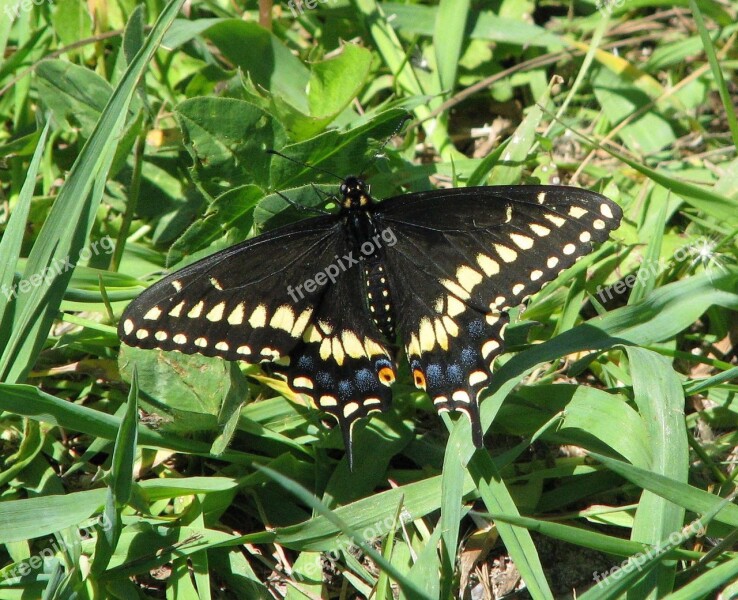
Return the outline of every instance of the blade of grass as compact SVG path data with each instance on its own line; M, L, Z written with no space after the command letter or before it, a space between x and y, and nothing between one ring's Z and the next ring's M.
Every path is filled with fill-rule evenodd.
M725 116L729 126L734 145L738 147L738 123L732 98L730 92L727 88L720 64L716 55L712 39L706 26L698 3L694 0L689 0L689 4L698 30L703 43L703 47L711 69L721 101L725 110Z
M627 347L633 382L634 399L648 431L652 457L650 469L677 481L687 483L689 471L689 450L684 415L684 396L680 381L668 360L651 351L634 347ZM682 525L685 513L684 508L674 504L646 490L642 495L636 513L631 539L655 545L667 538L670 533L679 529ZM633 598L644 598L651 595L661 597L673 589L676 565L676 561L664 561L636 585L628 594Z
M3 292L0 296L0 337L0 347L6 346L9 334L10 319L5 319L7 307L16 301L11 299L14 288L13 281L17 262L20 256L22 244L34 190L36 185L36 178L50 127L49 121L43 129L32 158L21 190L15 207L9 219L8 224L0 241L0 288Z

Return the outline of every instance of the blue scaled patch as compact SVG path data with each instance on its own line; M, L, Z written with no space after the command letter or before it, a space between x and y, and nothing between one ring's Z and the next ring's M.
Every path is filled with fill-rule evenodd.
M366 368L362 368L355 373L356 384L358 389L362 392L366 392L370 391L375 388L376 377L370 370Z
M334 387L334 380L332 376L327 371L321 371L316 374L315 379L318 384L324 389L330 388Z
M480 320L475 320L470 322L467 326L467 330L470 336L474 338L479 338L483 336L485 331L484 323Z
M427 385L432 388L438 387L443 385L444 381L443 372L441 366L437 364L432 364L427 366L426 373L425 373Z
M463 387L464 381L462 368L458 365L453 364L448 366L447 371L447 375L449 384L454 387Z
M341 400L346 400L350 399L353 394L353 384L348 380L342 380L338 382L338 395Z
M471 347L465 347L460 354L460 361L463 366L467 368L471 368L472 366L476 365L477 361L477 352Z

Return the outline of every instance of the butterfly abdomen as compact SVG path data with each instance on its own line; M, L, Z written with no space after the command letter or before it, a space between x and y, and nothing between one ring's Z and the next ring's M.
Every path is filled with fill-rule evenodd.
M379 257L372 257L365 261L363 272L365 286L366 304L375 325L388 341L393 342L396 334L395 325L395 318L392 297L387 281L385 268Z

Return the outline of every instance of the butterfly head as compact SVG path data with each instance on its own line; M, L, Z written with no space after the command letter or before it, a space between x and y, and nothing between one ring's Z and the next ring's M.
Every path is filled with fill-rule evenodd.
M365 182L359 178L354 176L350 176L342 181L340 188L340 192L343 198L342 205L344 209L353 209L366 207L372 203L372 200Z

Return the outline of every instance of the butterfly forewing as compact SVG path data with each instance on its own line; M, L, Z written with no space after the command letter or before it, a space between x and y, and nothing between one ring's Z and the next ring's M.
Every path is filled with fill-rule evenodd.
M299 343L326 288L326 283L302 294L290 293L287 283L304 281L304 272L317 272L332 262L341 240L339 223L332 217L319 217L268 233L222 251L195 263L155 283L130 304L120 320L119 334L123 342L134 346L203 354L254 363L284 360Z
M518 304L592 249L592 242L602 242L620 221L621 210L605 196L575 188L552 186L516 186L439 190L398 197L379 204L375 212L377 222L393 231L398 242L385 252L400 333L416 386L429 392L437 411L458 410L470 416L475 444L481 445L482 432L478 407L479 394L490 382L492 361L504 348L503 332L507 321L506 310Z

